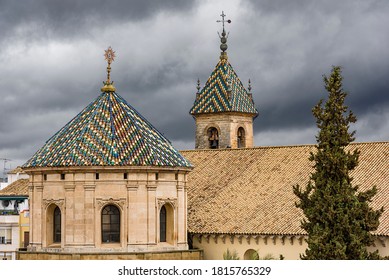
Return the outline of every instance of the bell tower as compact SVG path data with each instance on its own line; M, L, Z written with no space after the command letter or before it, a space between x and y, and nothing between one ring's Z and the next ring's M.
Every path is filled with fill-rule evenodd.
M221 52L219 61L202 89L201 89L199 79L197 82L197 89L196 98L193 106L190 111L196 122L196 130L195 149L201 149L242 148L248 148L253 147L253 120L257 117L258 112L254 105L251 90L250 79L247 91L229 62L227 54L227 41L228 35L225 31L224 23L231 23L231 20L225 20L225 15L223 11L221 15L222 19L217 21L222 23L223 29L221 35L219 34L221 42L220 48Z

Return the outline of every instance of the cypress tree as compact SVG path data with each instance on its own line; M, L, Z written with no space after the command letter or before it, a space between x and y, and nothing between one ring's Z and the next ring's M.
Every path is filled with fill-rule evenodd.
M384 209L374 210L368 205L377 191L375 186L366 191L359 191L357 186L352 186L352 179L349 174L357 165L360 152L356 149L352 151L346 151L345 147L354 140L355 131L349 132L349 124L356 122L356 116L343 104L347 94L342 87L341 67L334 66L329 77L324 76L325 89L328 93L328 98L324 105L322 100L312 109L319 131L316 137L317 143L315 152L311 152L309 160L314 163L314 170L311 174L309 182L305 189L297 185L293 187L294 193L299 199L295 206L302 209L305 217L301 223L302 228L308 233L308 247L301 259L374 259L379 258L378 252L369 253L366 248L374 243L371 231L377 230L379 223L379 218Z

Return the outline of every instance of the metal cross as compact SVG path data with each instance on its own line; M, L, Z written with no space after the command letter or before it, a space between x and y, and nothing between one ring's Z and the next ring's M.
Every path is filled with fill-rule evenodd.
M221 15L220 15L222 18L222 20L217 20L217 22L222 22L223 29L224 31L224 24L225 22L230 23L231 23L231 20L226 20L224 19L226 15L225 15L223 10Z

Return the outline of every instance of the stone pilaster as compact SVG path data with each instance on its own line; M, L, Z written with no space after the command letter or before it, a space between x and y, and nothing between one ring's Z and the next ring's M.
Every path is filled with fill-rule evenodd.
M140 222L138 220L139 218L137 214L139 205L137 193L139 187L139 183L135 180L131 181L128 181L126 186L127 188L127 199L128 203L127 208L128 217L127 228L128 235L127 238L127 245L136 245L138 239L137 238L137 228L139 227L135 226Z
M42 203L43 197L43 183L33 183L33 186L30 188L33 189L31 198L31 203L32 215L30 212L30 225L33 224L31 240L30 245L38 249L42 248L43 235L43 231L42 227L44 222L44 216L42 211L44 211Z
M155 182L149 181L147 185L147 237L147 241L148 245L155 245L157 242L157 217L156 213L157 208L156 201L156 192L157 186Z
M187 233L186 222L187 218L186 199L186 193L185 182L181 181L177 181L177 205L176 209L177 213L176 221L177 227L177 244L179 247L188 245L187 244L187 236L186 231Z
M65 190L65 206L66 210L65 215L63 215L65 218L65 228L63 231L65 234L65 238L61 238L65 242L65 246L68 245L73 245L75 241L74 238L74 222L75 206L74 195L75 189L75 185L73 184L67 184L64 186Z
M85 184L84 187L84 202L85 214L84 223L85 241L85 245L87 246L91 246L96 245L95 233L95 222L96 224L95 215L95 207L94 203L95 197L95 191L96 185L94 184Z

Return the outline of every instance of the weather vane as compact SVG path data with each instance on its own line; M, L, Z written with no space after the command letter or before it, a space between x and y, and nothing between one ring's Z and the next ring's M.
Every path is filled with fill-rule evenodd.
M114 51L112 49L110 45L106 51L105 49L105 53L104 55L105 59L108 63L107 70L107 80L104 84L103 89L102 87L101 91L106 92L110 92L115 91L115 89L113 85L113 81L112 83L110 79L111 66L110 66L116 56Z

